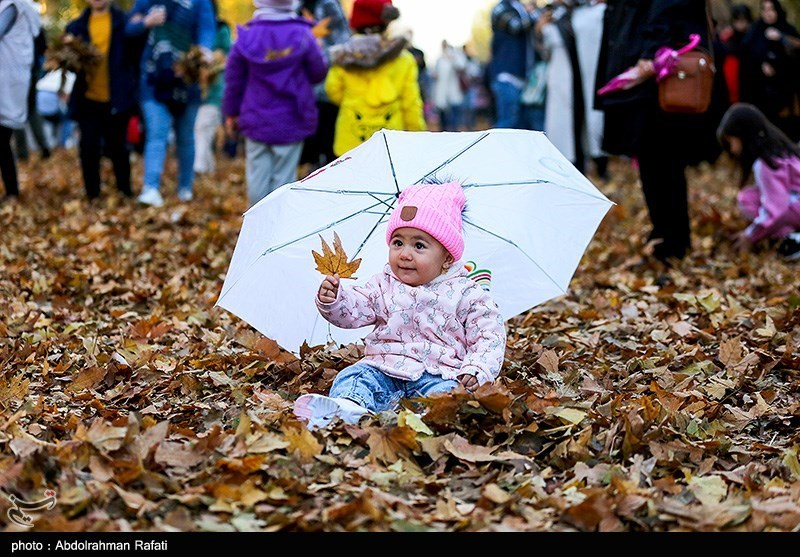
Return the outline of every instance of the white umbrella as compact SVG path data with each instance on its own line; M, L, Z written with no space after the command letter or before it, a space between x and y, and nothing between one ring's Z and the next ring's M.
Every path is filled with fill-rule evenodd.
M381 130L363 143L302 180L281 186L247 211L217 304L233 313L294 354L305 341L312 346L330 341L343 345L363 338L372 328L345 330L332 326L320 316L313 301L323 277L317 270L312 250L321 252L320 234L330 245L336 231L349 258L362 258L356 281L361 284L387 264L386 222L401 190L409 185L435 177L445 181L455 180L464 184L466 203L464 230L465 249L463 259L491 272L491 292L506 320L566 291L586 248L612 203L559 152L542 132L508 129L470 132L416 132Z

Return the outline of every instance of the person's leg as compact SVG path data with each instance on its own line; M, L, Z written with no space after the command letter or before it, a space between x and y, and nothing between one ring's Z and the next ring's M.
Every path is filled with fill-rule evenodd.
M609 156L604 155L593 157L594 162L596 171L599 178L605 181L609 180L610 178L608 171Z
M181 200L187 201L191 199L193 190L195 150L194 128L199 107L199 103L191 103L186 106L181 114L175 118L175 139L178 161L178 195Z
M296 181L299 161L303 146L302 142L295 142L297 143L282 145L275 145L271 146L273 155L273 169L269 184L269 193L286 184Z
M42 118L38 110L36 95L36 80L32 78L28 98L28 122L33 136L40 149L41 158L48 159L51 155L50 146L45 135L43 127Z
M357 424L365 414L379 412L393 407L399 399L400 393L398 382L374 367L359 362L342 370L336 377L328 396L317 394L306 394L297 398L294 404L294 412L297 417L308 422L308 427L313 429L326 426L335 418L339 418L346 423Z
M343 398L351 401L372 412L379 412L389 410L394 408L402 395L401 382L390 377L375 367L362 363L357 363L340 371L335 378L330 390L329 396L333 398Z
M193 168L196 173L209 173L214 171L215 167L213 144L220 121L220 114L219 107L211 104L204 104L199 107L194 127L195 141L195 155Z
M161 177L166 156L171 122L171 114L165 105L153 99L142 100L141 106L145 122L147 133L144 146L143 160L144 164L144 174L143 193L147 190L154 190L158 192L160 188Z
M120 114L108 115L105 121L104 130L104 139L108 155L112 162L116 184L118 191L127 197L132 197L131 182L131 175L130 154L127 142L127 127L130 115L128 113Z
M459 381L452 379L445 379L438 375L425 372L417 381L408 382L405 387L405 396L410 398L413 397L426 397L438 393L444 393L449 392L455 389L460 385Z
M78 123L80 131L79 152L81 167L86 194L89 199L97 198L100 193L100 169L102 138L103 119L108 114L103 114L100 109L101 103L86 101L85 108L82 112Z
M653 228L648 239L660 241L654 247L653 256L663 261L672 258L683 259L690 247L690 229L687 184L684 165L672 158L664 155L663 150L647 148L642 150L638 158L639 169L642 189Z
M249 206L252 207L265 196L269 193L270 178L273 171L273 162L270 146L245 137L245 161L246 183L248 195Z
M14 130L0 125L0 174L5 188L6 196L11 196L15 197L19 195L16 166L14 155L11 146L11 140Z
M321 102L319 105L319 126L317 132L321 157L320 164L324 166L337 158L333 151L333 144L336 120L338 116L339 107L333 103L327 102Z
M26 128L14 129L12 133L14 141L14 145L17 159L24 162L28 160L29 156Z
M680 116L664 114L656 106L643 113L645 121L640 140L641 144L637 159L642 189L653 228L648 240L658 240L653 249L653 256L666 263L670 258L682 259L691 248L690 225L686 172L686 163L678 153L668 156L664 151L664 145L679 145L687 128L683 125Z
M495 128L514 128L518 127L520 118L520 93L522 92L513 85L509 83L495 80L492 84L491 88L495 98L496 114Z

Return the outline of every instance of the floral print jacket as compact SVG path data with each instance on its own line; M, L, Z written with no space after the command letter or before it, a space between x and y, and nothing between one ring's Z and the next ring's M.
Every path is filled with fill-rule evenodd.
M346 280L341 281L337 299L328 305L315 299L321 315L332 324L341 328L358 328L370 325L376 326L365 338L365 356L362 362L375 367L392 377L415 381L426 371L447 379L454 379L463 374L473 374L480 384L492 382L498 377L504 361L506 338L504 320L490 294L469 277L463 265L457 263L445 274L424 285L413 287L402 282L394 276L389 265L362 285L348 285Z

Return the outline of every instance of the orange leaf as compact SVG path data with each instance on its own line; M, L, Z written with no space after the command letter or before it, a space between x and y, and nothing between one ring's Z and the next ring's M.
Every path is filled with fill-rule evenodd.
M320 236L322 247L322 254L312 250L312 254L317 264L316 269L324 275L333 275L338 274L340 278L358 278L353 275L360 266L361 258L348 262L347 257L338 234L334 232L333 251L321 235Z

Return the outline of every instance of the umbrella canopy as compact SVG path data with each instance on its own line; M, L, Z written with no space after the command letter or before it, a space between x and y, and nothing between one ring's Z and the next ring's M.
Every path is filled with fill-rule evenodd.
M495 129L473 132L417 132L381 130L365 142L300 181L290 183L269 194L244 214L242 227L217 304L236 315L287 350L296 353L305 340L311 346L331 342L345 344L358 341L371 331L371 327L349 330L333 327L319 315L314 300L323 277L317 270L312 250L321 252L320 235L330 244L336 231L349 258L362 258L355 280L358 284L383 269L387 262L386 223L401 191L407 186L432 179L462 182L467 200L464 216L464 262L472 262L481 283L489 280L492 294L506 320L560 294L564 294L585 250L612 203L554 147L542 132L510 129Z

